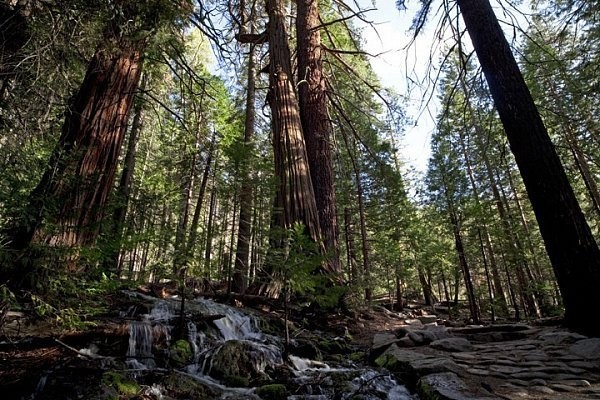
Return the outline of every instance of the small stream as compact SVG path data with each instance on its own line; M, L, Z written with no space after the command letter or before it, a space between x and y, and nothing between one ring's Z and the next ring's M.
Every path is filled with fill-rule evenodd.
M284 344L282 338L262 332L257 317L243 313L239 309L204 299L186 301L186 316L190 317L184 332L192 354L183 365L175 367L181 376L200 383L219 395L212 398L252 399L273 398L262 394L261 389L244 387L250 383L259 387L276 383L285 385L287 400L365 399L416 400L403 385L398 384L389 373L380 371L346 360L334 364L305 358L300 354L290 355L285 363L282 355ZM172 339L181 303L177 298L162 300L138 293L128 292L129 296L135 296L153 304L151 311L129 324L129 341L126 356L126 363L132 373L142 374L149 371L173 370L174 365L169 365L169 350L174 344ZM164 395L160 383L153 384L147 395L159 399ZM201 319L207 316L214 316L211 322Z

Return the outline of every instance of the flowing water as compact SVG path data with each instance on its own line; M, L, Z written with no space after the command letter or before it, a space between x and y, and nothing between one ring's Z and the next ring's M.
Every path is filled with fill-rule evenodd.
M193 352L192 361L178 372L222 393L220 398L259 399L253 389L228 387L215 377L219 377L224 364L240 363L252 371L253 378L267 380L270 373L281 368L284 363L282 354L283 342L281 338L263 333L260 329L258 319L251 315L244 314L238 309L208 300L199 299L187 301L186 314L209 316L224 316L211 322L216 329L207 329L208 324L203 324L202 328L189 320L186 327L186 336ZM288 357L288 370L292 371L286 379L289 395L287 400L324 400L336 398L343 400L358 398L369 400L381 399L396 400L409 400L416 399L404 386L397 383L389 373L377 371L348 362L342 367L333 367L325 363L292 355ZM147 370L158 369L160 349L168 349L180 302L175 299L161 300L135 293L128 293L154 303L153 308L138 321L131 322L129 326L129 344L126 356L127 365L134 370ZM227 365L224 367L237 371L237 365ZM155 385L151 390L160 392L160 388ZM160 394L151 396L160 399Z

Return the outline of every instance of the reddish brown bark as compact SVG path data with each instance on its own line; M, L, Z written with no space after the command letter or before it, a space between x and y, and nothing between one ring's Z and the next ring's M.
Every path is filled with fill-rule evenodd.
M15 249L24 248L32 242L63 246L79 246L93 244L96 238L109 192L112 188L119 155L127 127L128 117L141 72L141 51L133 46L126 46L118 51L103 48L97 50L90 63L83 82L66 118L59 141L41 181L31 194L29 212L33 223L17 232L14 243Z
M339 230L337 222L337 214L331 151L331 127L327 109L326 84L323 69L322 53L320 33L318 27L319 23L318 0L298 0L296 26L298 47L297 51L298 67L298 83L300 114L310 170L312 183L314 188L316 204L318 210L321 233L328 258L326 265L327 270L334 272L340 272L339 249Z
M296 223L303 223L311 239L319 244L321 235L319 226L318 215L302 129L298 104L294 87L289 46L287 40L287 32L283 1L279 0L267 0L267 7L269 21L270 85L270 91L268 97L272 115L273 142L275 163L275 171L277 178L277 189L275 207L275 225L288 230Z

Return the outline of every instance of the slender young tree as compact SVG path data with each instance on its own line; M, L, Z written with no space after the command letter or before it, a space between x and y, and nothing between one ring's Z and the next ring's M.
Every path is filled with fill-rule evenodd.
M248 275L250 256L250 251L253 193L251 178L252 164L251 166L251 156L245 160L245 168L243 168L243 176L239 191L240 212L236 251L232 284L232 291L244 294L248 286ZM250 43L247 59L246 102L244 129L244 145L247 150L252 150L254 137L256 114L255 102L256 98L256 43ZM254 34L254 5L251 6L248 19L246 16L245 1L240 4L242 20L240 28L243 34L247 33Z
M534 210L564 301L566 322L572 328L595 334L600 333L598 325L589 318L588 310L589 304L600 304L600 251L578 203L553 145L497 19L488 0L456 0L461 12L502 122Z

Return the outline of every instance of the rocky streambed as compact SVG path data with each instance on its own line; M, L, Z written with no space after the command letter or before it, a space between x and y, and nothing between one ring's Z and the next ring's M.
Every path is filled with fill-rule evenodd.
M183 308L185 318L181 318L181 302L179 298L160 299L135 292L123 292L122 309L118 318L108 326L79 335L63 337L49 336L25 337L0 343L0 384L3 388L2 399L250 399L277 400L375 399L408 400L415 398L388 370L367 366L367 349L354 344L346 330L339 334L293 327L292 338L287 349L281 335L281 319L202 299L187 300Z
M349 317L305 315L291 326L291 342L286 351L282 334L284 325L282 315L273 310L242 309L202 299L187 300L181 320L181 301L177 298L160 299L135 292L123 292L118 305L119 315L103 322L99 320L95 328L61 335L37 323L35 332L23 321L13 320L2 328L3 339L0 343L0 399L192 399L335 400L490 399L600 399L600 339L586 337L560 328L512 324L481 326L446 326L448 322L418 310L411 313L395 313L376 306Z

